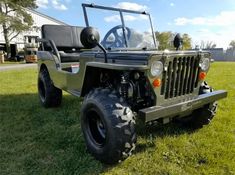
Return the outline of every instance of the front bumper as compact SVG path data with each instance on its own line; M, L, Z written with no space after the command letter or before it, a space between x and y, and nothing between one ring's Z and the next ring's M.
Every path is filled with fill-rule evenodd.
M140 110L139 109L139 114L140 118L144 120L146 122L148 122L163 118L172 117L177 116L183 113L189 112L204 106L205 105L213 102L223 98L227 97L227 91L221 90L217 91L214 91L210 93L200 95L197 97L191 100L168 106L156 106L147 108Z

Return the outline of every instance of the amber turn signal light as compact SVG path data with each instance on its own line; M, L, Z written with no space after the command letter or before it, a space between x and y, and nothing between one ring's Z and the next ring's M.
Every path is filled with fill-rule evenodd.
M206 72L200 72L199 77L200 80L204 80L206 76Z
M159 79L155 79L152 84L153 84L154 87L160 87L161 85L161 79L157 78Z

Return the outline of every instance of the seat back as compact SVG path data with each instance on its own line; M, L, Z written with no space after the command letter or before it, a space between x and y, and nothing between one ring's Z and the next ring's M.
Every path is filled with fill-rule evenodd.
M42 38L44 39L53 40L56 46L59 51L72 52L73 49L79 50L85 47L81 44L80 38L80 34L83 29L83 27L72 26L58 25L43 25L42 28ZM50 45L46 43L44 45L44 49L46 50L50 50Z

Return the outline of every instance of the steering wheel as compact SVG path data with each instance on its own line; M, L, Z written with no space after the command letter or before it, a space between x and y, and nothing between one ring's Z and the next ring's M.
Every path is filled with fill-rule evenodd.
M119 29L122 29L122 25L117 25L119 26L116 26L109 30L105 36L102 42L100 43L106 48L113 48L111 47L117 48L124 47L125 45L125 40L123 35L120 36L120 34L118 32ZM129 40L131 33L131 32L130 28L126 27L125 26L126 37L127 35L127 40ZM114 37L113 41L111 41L110 42L109 37L113 35Z

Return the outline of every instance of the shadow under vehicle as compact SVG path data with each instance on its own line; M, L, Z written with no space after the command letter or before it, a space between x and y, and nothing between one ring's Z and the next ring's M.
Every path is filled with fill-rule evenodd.
M88 150L95 158L105 163L115 163L128 157L135 148L136 142L135 122L137 117L148 124L156 121L165 124L173 120L179 120L189 126L199 128L208 124L214 116L217 108L216 101L227 96L227 92L223 90L214 91L205 81L210 65L210 53L199 51L179 51L182 40L178 34L173 41L177 51L160 51L156 49L157 45L150 16L147 12L143 12L100 6L92 4L82 4L85 19L86 27L46 25L42 26L42 38L38 40L43 43L43 50L38 52L38 88L40 100L44 107L58 107L61 103L63 90L78 97L85 97L80 112L81 126ZM101 35L97 32L101 30Z

